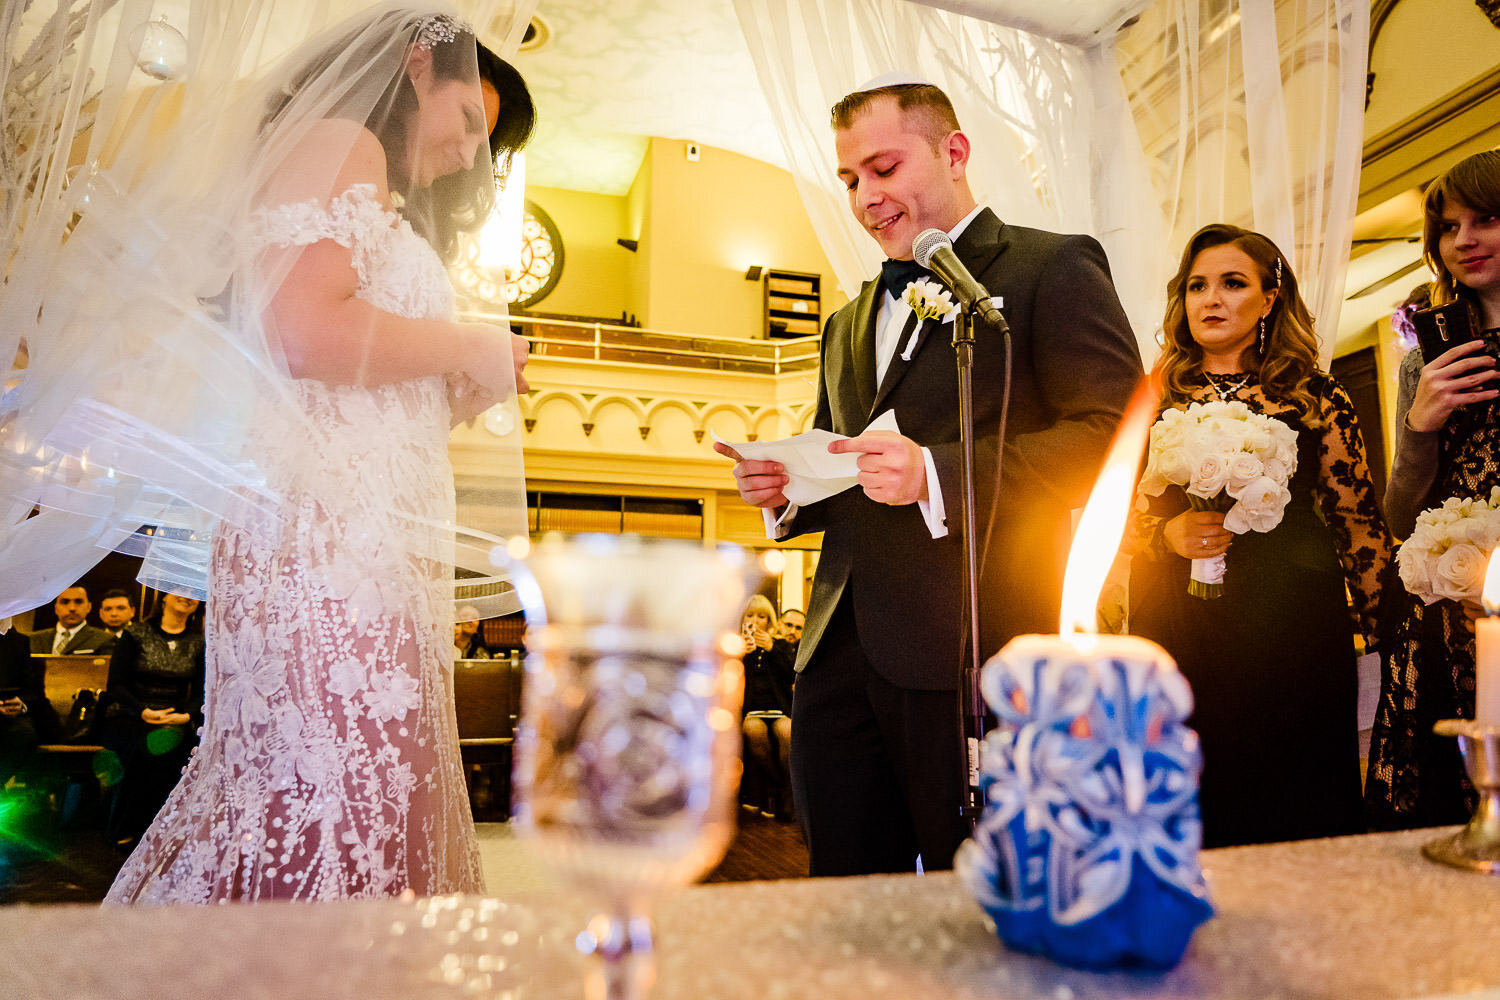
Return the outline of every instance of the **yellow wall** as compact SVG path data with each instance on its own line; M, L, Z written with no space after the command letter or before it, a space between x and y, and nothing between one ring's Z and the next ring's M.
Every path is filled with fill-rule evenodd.
M789 173L767 163L701 144L699 161L688 161L685 141L655 138L635 188L649 183L649 190L641 193L645 207L640 254L647 273L641 276L646 286L642 322L653 329L746 338L761 336L763 324L762 284L743 279L749 265L822 274L824 315L845 301L834 289L833 269L820 248Z
M631 311L645 326L650 312L650 278L652 271L650 250L654 242L651 236L651 176L654 161L653 148L649 143L643 160L627 197L627 220L631 230L629 237L639 240L640 248L635 255L634 267L630 280Z
M1374 76L1365 122L1365 136L1373 136L1420 109L1495 68L1497 60L1497 32L1472 0L1403 0L1392 9L1378 36L1369 67Z
M534 307L537 311L618 319L623 311L632 312L631 280L636 256L615 242L630 235L628 203L625 197L528 185L526 197L541 207L556 223L564 244L564 269L556 287Z

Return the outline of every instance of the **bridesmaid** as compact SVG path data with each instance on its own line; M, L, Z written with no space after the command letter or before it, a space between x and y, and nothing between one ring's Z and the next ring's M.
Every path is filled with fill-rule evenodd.
M1290 265L1269 238L1237 227L1215 223L1194 234L1168 287L1164 350L1156 366L1164 387L1162 409L1216 401L1237 401L1286 423L1297 433L1297 465L1282 521L1269 532L1234 535L1225 529L1223 512L1190 510L1183 488L1172 486L1137 512L1130 586L1130 631L1156 640L1172 654L1194 689L1195 711L1189 722L1201 736L1204 760L1200 797L1205 847L1288 840L1357 832L1361 829L1355 643L1356 630L1373 642L1379 581L1390 559L1390 542L1374 497L1355 411L1344 389L1317 365L1317 337ZM1188 595L1190 560L1220 555L1227 559L1222 597L1203 599Z

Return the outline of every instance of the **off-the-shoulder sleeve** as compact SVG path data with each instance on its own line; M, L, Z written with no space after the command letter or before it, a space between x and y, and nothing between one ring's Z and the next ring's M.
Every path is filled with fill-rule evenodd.
M1365 450L1352 401L1339 383L1328 377L1322 394L1323 422L1319 443L1320 469L1315 491L1329 528L1333 532L1355 608L1368 647L1374 645L1380 585L1391 558L1392 545L1370 479Z
M370 184L355 184L324 204L314 199L259 209L255 219L256 245L266 247L307 246L322 240L332 240L350 250L362 285L366 281L370 259L382 248L398 217L378 201L375 187Z

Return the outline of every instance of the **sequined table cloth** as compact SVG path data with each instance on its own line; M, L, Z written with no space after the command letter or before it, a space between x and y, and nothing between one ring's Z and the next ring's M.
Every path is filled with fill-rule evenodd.
M1198 930L1181 965L1167 974L1087 973L1008 951L992 936L979 909L950 874L725 884L690 888L663 899L658 909L659 974L654 1000L833 1000L877 998L1080 1000L1123 997L1228 1000L1343 998L1404 1000L1457 995L1500 996L1500 879L1441 868L1420 858L1419 846L1434 830L1204 852L1204 862L1218 915ZM248 1000L411 1000L480 997L508 1000L581 996L581 962L572 945L588 909L570 896L536 894L501 900L472 897L367 903L113 909L19 906L0 911L0 997L33 1000L244 998Z

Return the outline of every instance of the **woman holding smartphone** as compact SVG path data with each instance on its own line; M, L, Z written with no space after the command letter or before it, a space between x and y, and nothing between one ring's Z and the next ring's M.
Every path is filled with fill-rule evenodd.
M793 658L789 655L789 647L774 640L778 620L772 604L764 595L752 596L742 618L741 630L747 649L744 659L745 691L742 714L742 732L747 770L747 785L763 785L763 795L755 796L756 789L748 789L746 794L761 798L760 809L768 815L779 814L790 798L787 794L786 754L790 744L790 720L793 682L795 677Z
M1500 396L1500 376L1493 351L1500 333L1500 150L1490 150L1463 159L1431 184L1424 197L1423 254L1435 276L1429 288L1433 307L1449 306L1444 325L1473 331L1470 338L1428 359L1419 346L1404 359L1399 374L1396 453L1384 500L1387 523L1398 538L1411 534L1418 513L1451 497L1487 497L1500 482L1500 414L1492 403ZM1474 800L1455 741L1432 733L1433 723L1444 718L1472 718L1474 712L1475 646L1473 619L1481 611L1445 599L1426 606L1392 579L1386 594L1391 606L1381 693L1373 731L1365 790L1366 819L1376 829L1396 829L1465 822Z

